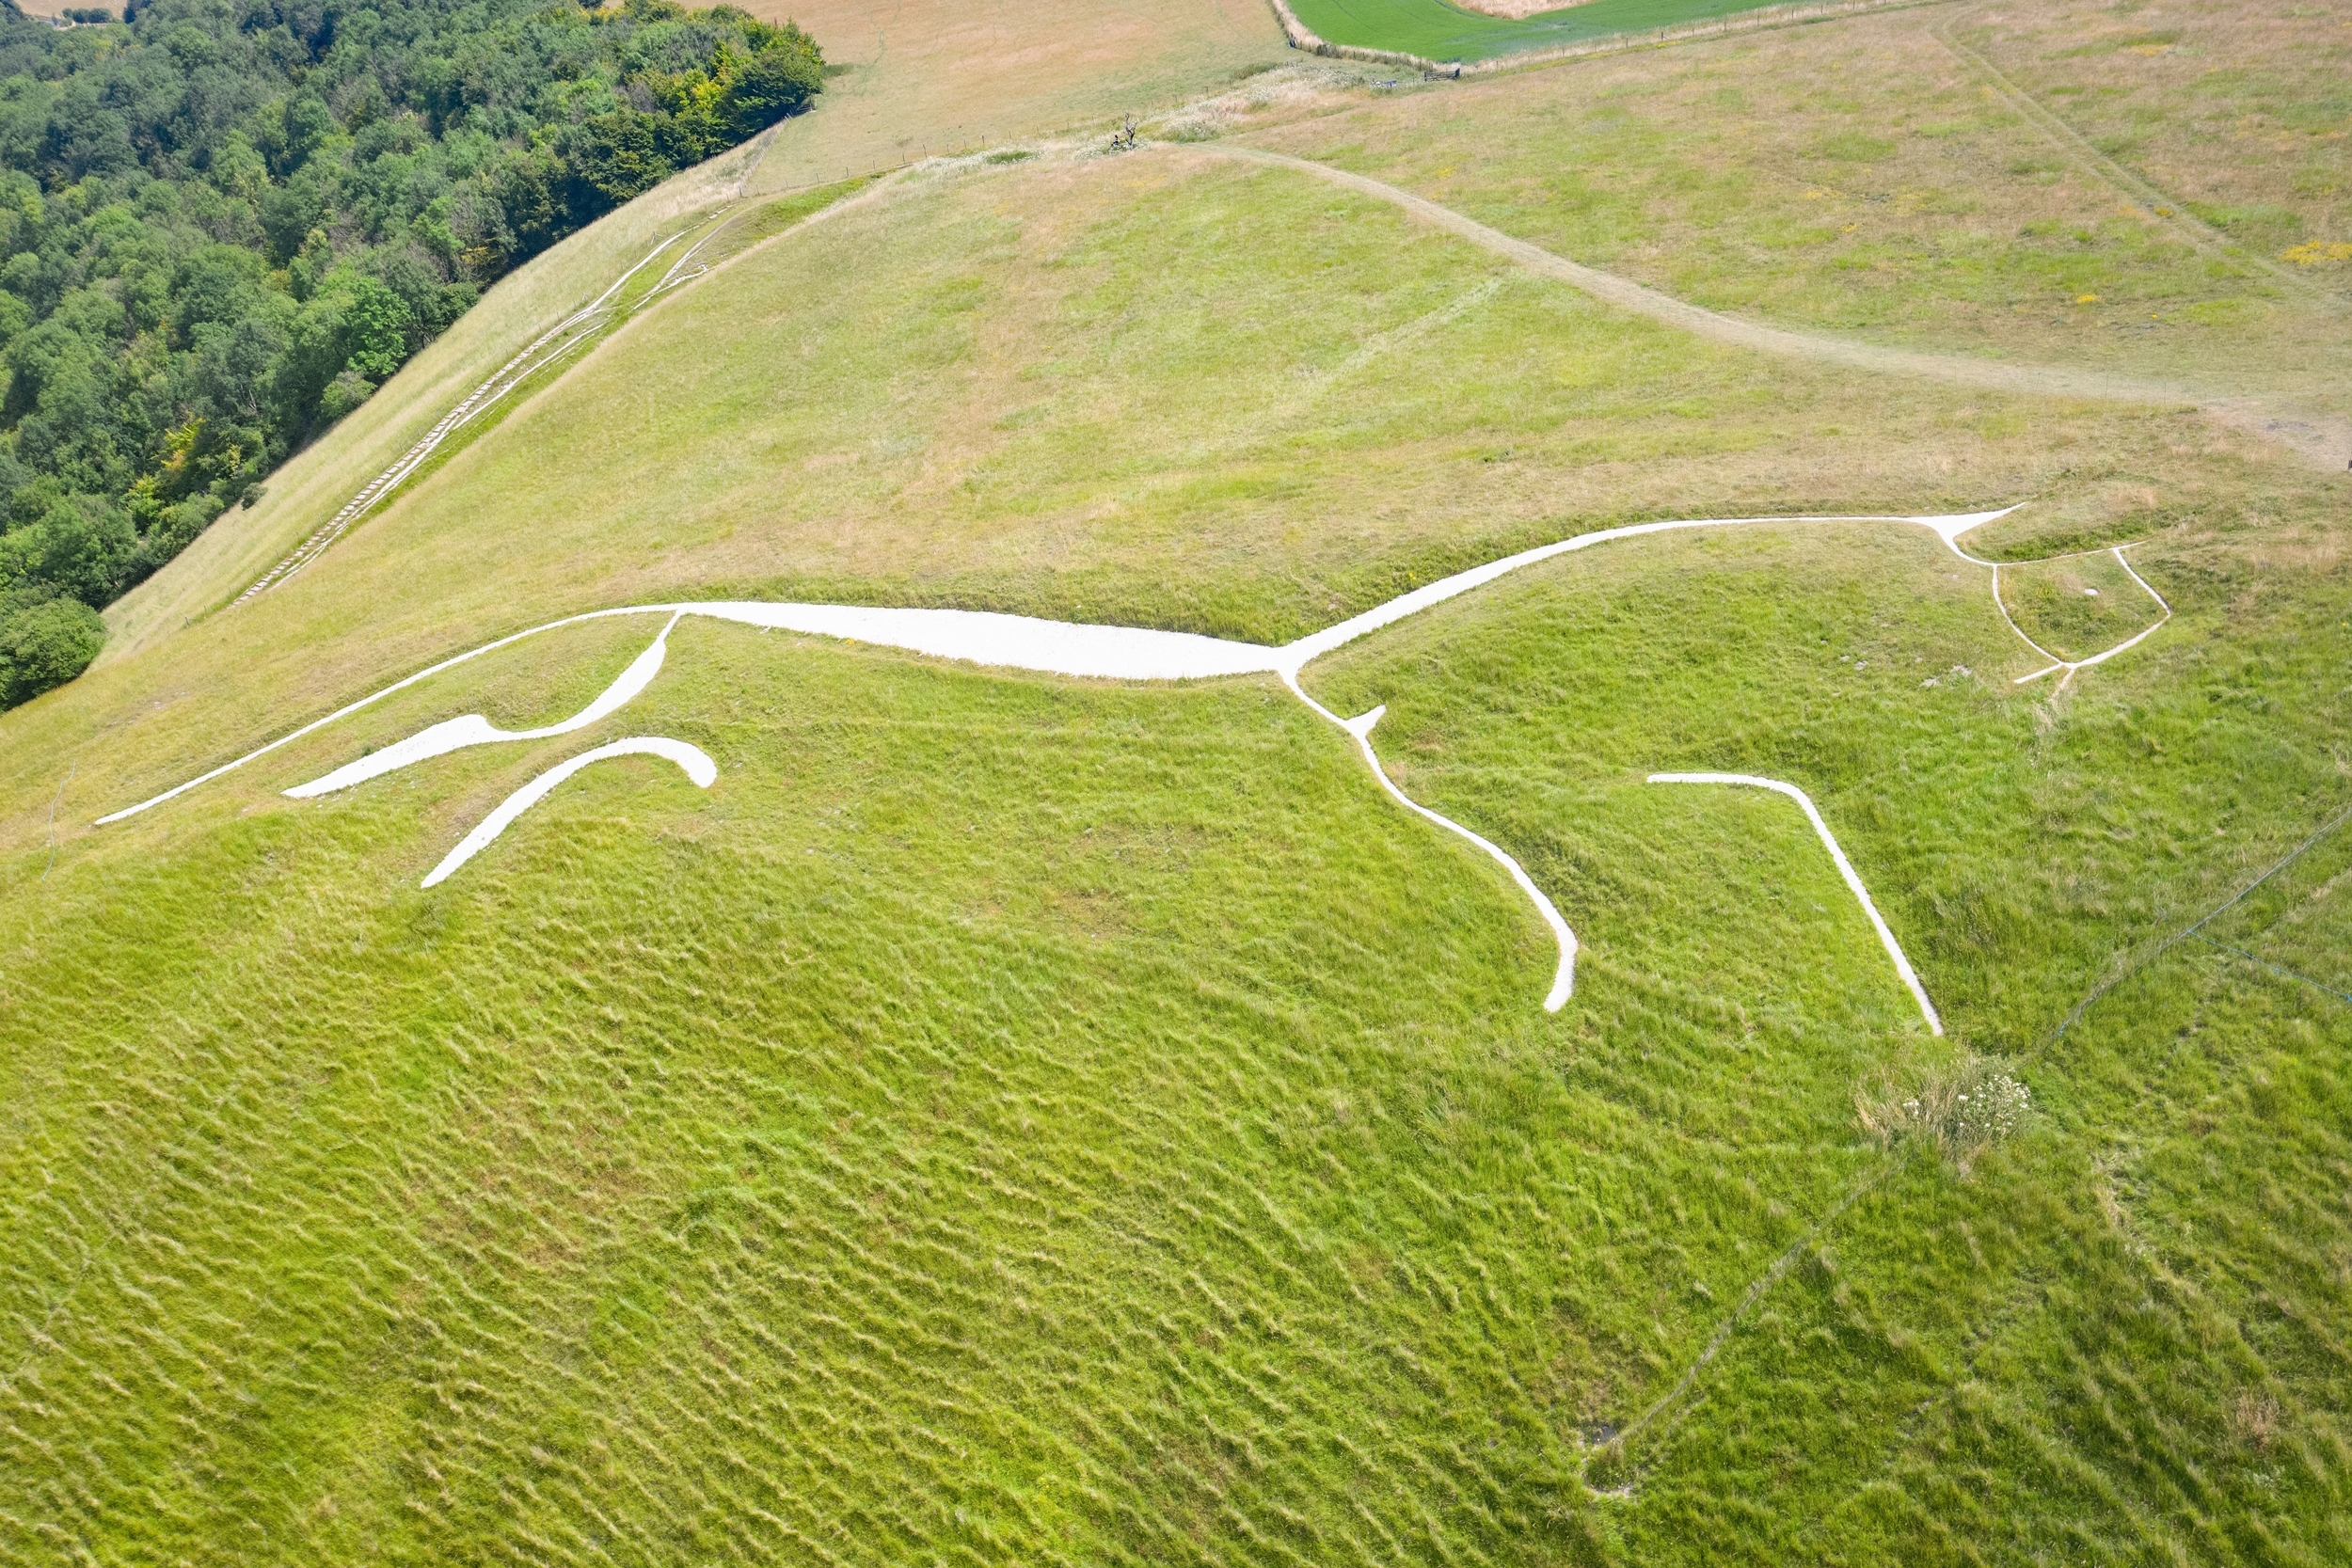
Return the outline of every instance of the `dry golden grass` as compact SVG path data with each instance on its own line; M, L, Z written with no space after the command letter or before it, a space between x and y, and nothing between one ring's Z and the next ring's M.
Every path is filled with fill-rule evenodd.
M1563 9L1584 0L1456 0L1462 9L1516 20L1552 10Z
M1263 0L1105 0L1082 8L978 0L753 0L745 8L768 21L795 20L817 38L833 66L850 68L831 80L816 112L785 126L760 166L755 190L787 191L895 167L926 157L1020 140L1125 112L1161 109L1216 90L1242 71L1282 59L1285 42Z
M2318 251L2304 262L2317 280L2339 292L2352 290L2352 246L2338 256L2329 246L2352 242L2352 6L2298 0L2235 0L2226 5L2092 3L2058 0L2051 5L1979 7L1961 18L1956 35L2099 149L2230 236L2268 256L2316 242Z
M71 689L9 716L9 838L38 837L62 757L79 758L64 820L83 823L411 670L522 626L615 603L728 594L957 604L1279 641L1318 627L1429 577L1598 524L1640 516L1961 510L2048 496L2054 523L2076 531L2147 522L2146 493L2188 508L2267 467L2259 444L2213 435L2184 413L1994 397L1765 360L1609 311L1369 201L1281 171L1166 150L1121 159L976 166L925 178L749 253L635 320L570 373L270 595L115 656ZM238 586L243 515L147 591L172 605L215 605Z
M2200 382L2227 393L2293 398L2315 411L2344 410L2343 364L2352 357L2352 313L2280 277L2281 263L2227 250L2120 188L2080 144L2021 111L1937 34L1955 13L1924 8L1407 91L1253 135L1263 145L1391 182L1546 248L1721 311L1890 343ZM2124 52L2132 71L2155 62Z

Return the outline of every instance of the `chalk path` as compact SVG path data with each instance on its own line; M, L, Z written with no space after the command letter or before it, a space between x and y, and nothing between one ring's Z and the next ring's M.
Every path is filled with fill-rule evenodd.
M2020 627L2009 612L1999 589L2000 562L1979 562L1991 566L1993 597L2005 622L2018 637L2053 663L2048 667L2016 678L2015 684L2024 685L2061 670L2065 672L2057 688L2062 691L2080 670L2099 664L2131 648L2162 627L2173 615L2169 604L2131 565L2123 552L2132 546L2119 546L2106 552L2091 551L2081 554L2111 553L2128 576L2155 601L2162 612L2159 619L2128 640L2100 653L2080 660L2065 660L2039 644ZM2041 562L2023 562L2010 564L2037 564Z
M1857 898L1903 982L1913 994L1933 1036L1945 1033L1939 1016L1896 937L1871 899L1865 885L1808 794L1794 784L1759 776L1713 772L1683 773L1665 772L1649 774L1647 783L1740 785L1761 788L1784 795L1797 801L1828 851L1845 882Z
M659 279L627 309L633 312L644 310L669 293L708 274L712 264L697 260L706 247L745 214L739 188L737 200L691 214L687 226L657 244L590 303L555 323L481 384L314 532L237 596L230 609L285 583L315 561L370 512L384 502L456 432L501 403L521 384L565 357L612 325L613 315L623 308L614 299L631 278L682 239L701 229L700 237L677 255ZM874 182L863 194L839 200L803 218L783 232L810 226L881 195L894 181L886 178ZM763 136L762 155L775 127Z
M447 752L481 744L548 737L576 731L613 713L644 689L662 667L668 634L687 615L859 641L987 666L1082 677L1162 682L1272 673L1312 711L1349 734L1380 786L1407 809L1468 841L1498 863L1530 899L1554 936L1560 957L1546 1009L1557 1010L1572 993L1577 940L1556 908L1516 859L1486 838L1409 799L1386 774L1369 737L1386 706L1350 720L1309 698L1297 681L1304 665L1374 631L1528 566L1596 545L1673 531L1770 524L1896 522L1929 528L1963 561L1999 569L1962 549L1958 536L2015 508L1963 515L1761 517L1668 520L1594 531L1452 575L1315 633L1279 647L1163 630L1057 622L990 612L722 600L620 607L566 617L485 644L417 673L155 797L97 819L100 826L135 816L440 673L542 632L614 616L660 614L668 618L657 639L588 707L558 724L522 732L500 731L478 714L447 721L284 792L294 799L318 797ZM569 773L558 768L510 798L426 879L429 887L463 863ZM1934 1024L1932 1009L1824 824L1798 792ZM2126 642L2089 659L2057 664L2072 673L2133 646L2162 625L2160 621ZM2002 607L2003 618L2027 645L2051 657L2020 630ZM684 743L645 737L639 750Z
M707 754L693 745L665 737L628 737L582 752L550 768L510 795L423 879L421 886L428 889L439 883L497 838L513 820L574 773L597 761L627 754L651 754L676 763L698 787L707 788L716 780L716 766Z
M521 382L571 351L610 311L614 295L640 271L691 230L691 226L660 242L593 301L549 327L473 390L311 535L238 595L231 608L284 583L321 556L347 530L386 499L457 431L505 398ZM675 263L653 292L669 288L680 263Z
M292 799L310 798L343 789L412 764L477 745L550 737L581 729L618 710L646 688L663 666L667 637L679 617L675 614L655 640L596 700L571 718L552 725L518 732L499 730L480 715L469 715L437 724L393 745L370 753L324 776L282 792Z

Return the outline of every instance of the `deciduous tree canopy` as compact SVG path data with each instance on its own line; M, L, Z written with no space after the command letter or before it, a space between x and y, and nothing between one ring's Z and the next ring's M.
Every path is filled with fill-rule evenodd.
M505 271L658 182L808 106L824 78L818 46L795 26L770 27L729 7L695 11L660 0L588 10L564 0L152 0L115 23L56 28L0 0L0 646L16 619L61 597L101 608L174 554L304 439L351 410ZM40 622L44 657L14 669L0 701L20 701L53 683L86 623L52 614Z

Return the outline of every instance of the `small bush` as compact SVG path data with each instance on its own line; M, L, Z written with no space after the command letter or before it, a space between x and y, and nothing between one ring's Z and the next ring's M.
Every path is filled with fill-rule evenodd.
M330 381L321 395L319 402L320 417L326 421L340 420L365 402L375 389L375 386L355 370L345 369Z
M1867 1134L1885 1148L1912 1139L1924 1139L1964 1172L1979 1150L2023 1131L2030 1112L2030 1092L2005 1064L1969 1053L1945 1064L1905 1071L1888 1070L1856 1087L1854 1098L1857 1119Z
M0 616L0 705L12 707L74 678L92 662L104 639L104 625L95 610L72 598L55 598Z
M2281 1407L2276 1399L2250 1389L2240 1389L2229 1412L2229 1424L2232 1433L2242 1443L2260 1450L2267 1450L2278 1436L2281 1418Z
M2302 266L2315 266L2331 262L2352 261L2352 243L2312 241L2291 246L2280 253L2280 259Z

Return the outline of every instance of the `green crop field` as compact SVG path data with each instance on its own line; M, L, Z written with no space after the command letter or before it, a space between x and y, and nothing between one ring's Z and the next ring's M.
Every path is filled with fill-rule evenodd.
M656 190L521 268L356 412L122 602L87 673L0 717L0 1561L70 1564L2334 1564L2352 1555L2352 450L2343 423L2342 115L2289 0L2157 25L2106 8L2020 19L1931 6L1464 82L1389 87L1382 68L1247 58L1262 40L1198 17L1198 103L1084 123L903 169L877 138L946 143L1025 46L929 96L913 71ZM626 705L558 732L640 661L666 615L589 618L504 643L296 735L396 680L566 615L703 599L978 610L1280 645L1513 552L1628 524L1767 519L1614 538L1526 565L1279 675L1086 679L690 616ZM618 305L265 592L246 592L502 364L608 288ZM435 887L419 885L502 800L590 750L637 736L696 749L711 782L642 753L585 767ZM1551 1012L1555 937L1502 866L1387 794L1356 742L1300 699L1352 719L1391 786L1510 855L1576 933L1575 990ZM467 714L518 734L309 800L282 793ZM1021 89L1030 118L1152 81L1124 33ZM1742 774L1803 789L1934 1004L1937 1034L1797 800L1655 774ZM869 62L954 46L929 9L875 8ZM2243 148L2209 146L2234 79L2258 80ZM2249 218L2209 199L2236 158L2266 195ZM106 817L281 738L287 743L129 817ZM1947 543L1911 517L2007 510ZM988 27L1035 40L1061 24L1017 5ZM1633 309L1566 261L1661 292Z
M1481 61L1521 52L1571 45L1622 34L1661 29L1755 11L1786 0L1595 0L1515 19L1486 14L1436 0L1292 0L1292 8L1301 22L1329 42L1411 54L1440 63Z

